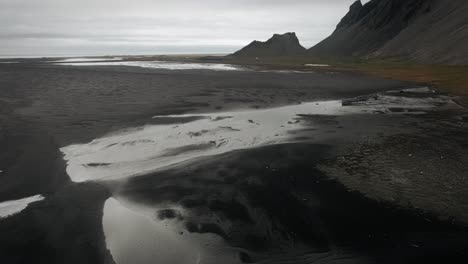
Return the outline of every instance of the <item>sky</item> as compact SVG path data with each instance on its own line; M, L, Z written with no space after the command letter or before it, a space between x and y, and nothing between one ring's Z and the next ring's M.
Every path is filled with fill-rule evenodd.
M310 47L331 34L354 0L162 0L0 0L0 56L109 55L181 53L225 53L232 52L248 44L253 40L266 40L275 33L296 32L303 46Z

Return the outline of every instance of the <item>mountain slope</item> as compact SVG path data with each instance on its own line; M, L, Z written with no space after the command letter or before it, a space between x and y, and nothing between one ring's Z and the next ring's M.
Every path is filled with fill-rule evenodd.
M286 33L282 35L276 34L274 35L268 40L266 42L254 41L245 47L231 55L235 57L259 57L286 56L290 56L301 55L306 53L306 49L300 44L298 39L295 33L291 32L292 33Z
M468 4L467 0L373 0L363 6L359 0L351 6L349 12L341 21L332 35L307 51L310 55L320 57L338 57L347 56L370 57L404 57L418 62L429 63L468 64Z

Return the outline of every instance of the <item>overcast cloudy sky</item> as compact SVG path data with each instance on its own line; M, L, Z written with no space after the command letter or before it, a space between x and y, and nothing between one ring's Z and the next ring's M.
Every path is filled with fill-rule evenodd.
M144 54L190 52L230 52L255 40L267 40L273 33L296 32L304 46L309 47L329 35L354 0L134 0L0 0L0 55L83 55Z

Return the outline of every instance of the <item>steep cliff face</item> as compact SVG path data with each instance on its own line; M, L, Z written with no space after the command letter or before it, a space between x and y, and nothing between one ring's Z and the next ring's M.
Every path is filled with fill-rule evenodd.
M286 33L281 35L276 34L268 40L266 42L254 41L245 47L231 55L237 57L260 57L283 56L291 56L302 55L306 53L306 49L300 44L298 39L295 33Z
M468 0L452 0L448 1L444 0L435 0L427 14L414 21L411 26L404 28L396 37L389 41L382 47L371 55L383 57L405 57L416 61L429 63L463 64L468 65Z
M425 63L437 63L464 64L468 63L468 0L372 0L363 6L360 1L356 1L350 8L349 12L341 21L332 35L307 51L310 55L320 57L340 57L347 56L370 57L402 57Z

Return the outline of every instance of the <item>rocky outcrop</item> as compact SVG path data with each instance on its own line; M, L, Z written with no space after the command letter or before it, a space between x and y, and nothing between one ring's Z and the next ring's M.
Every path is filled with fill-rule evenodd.
M363 6L361 2L362 1L355 1L350 7L349 12L345 15L337 26L337 29L343 28L353 24L357 22L361 19L363 14L362 15Z
M468 64L468 4L467 0L372 0L364 5L360 1L356 1L350 8L348 14L340 21L332 35L315 46L308 50L308 54L317 57L341 57L345 56L360 57L401 57L420 62L429 63Z
M245 47L230 56L237 57L264 57L287 56L292 56L303 55L306 53L306 49L301 45L295 33L291 32L280 35L281 34L276 34L265 42L258 41L254 41Z

